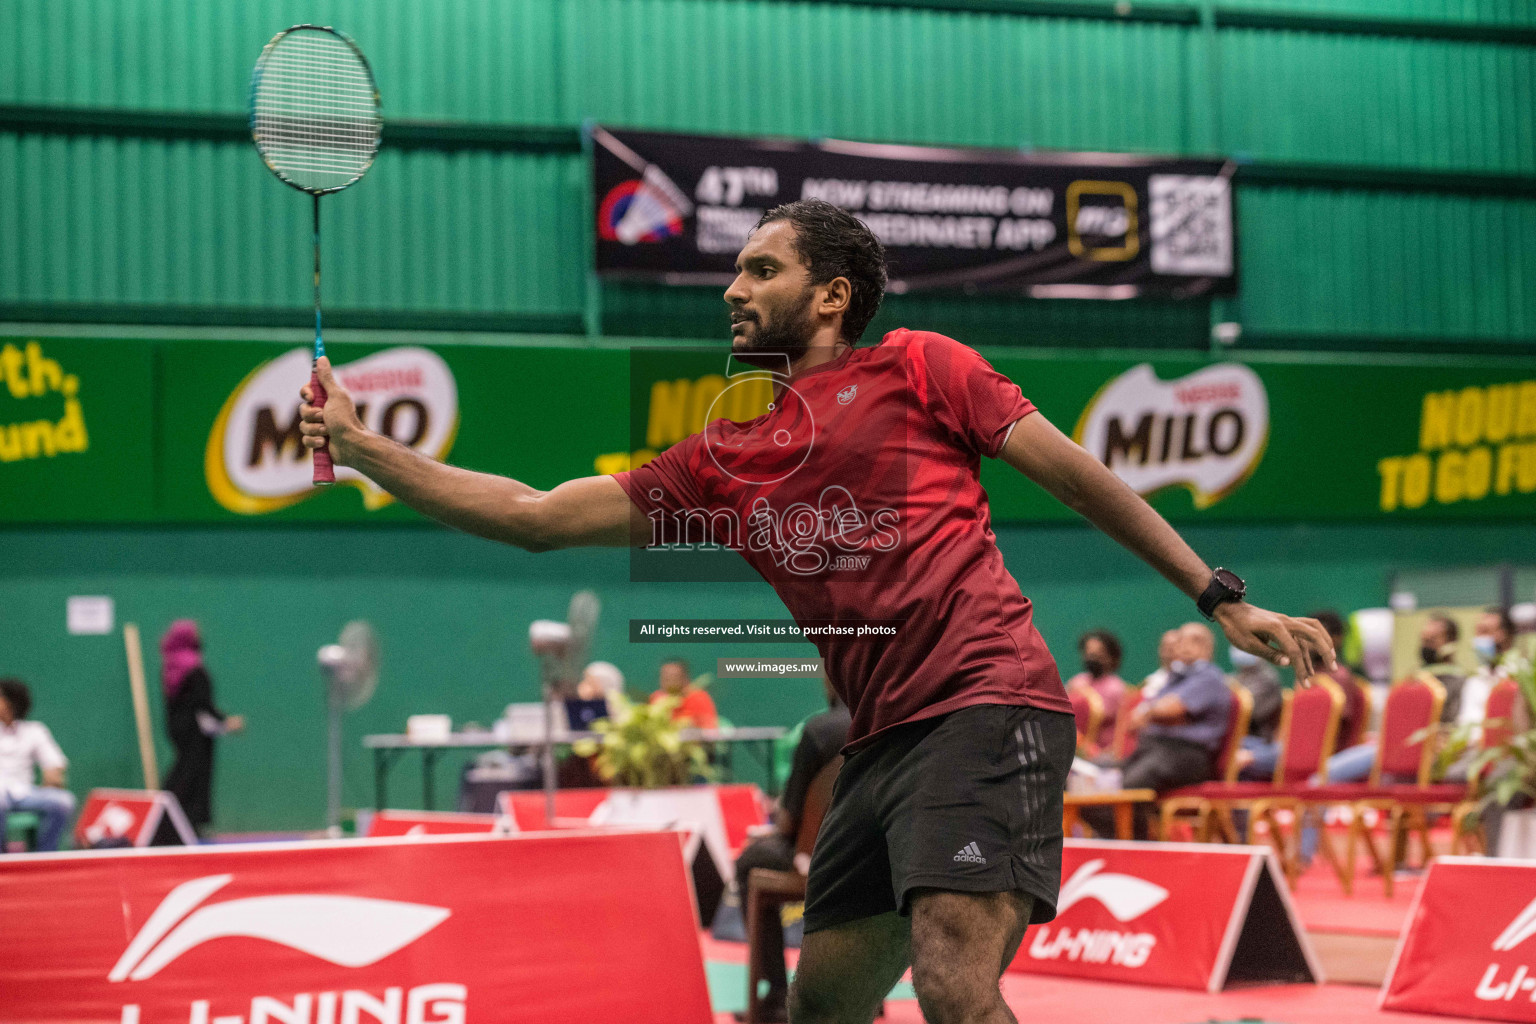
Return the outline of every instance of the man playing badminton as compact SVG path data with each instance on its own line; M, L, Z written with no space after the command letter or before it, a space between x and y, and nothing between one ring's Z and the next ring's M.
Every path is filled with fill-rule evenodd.
M735 548L770 582L796 620L901 620L897 638L883 642L828 637L817 640L830 679L853 714L846 759L811 862L802 953L787 1009L795 1024L866 1024L909 965L923 1014L935 1024L1014 1022L998 988L1029 924L1053 919L1060 879L1062 793L1076 742L1073 718L1055 663L1032 622L1032 607L1002 564L978 475L980 456L1003 459L1159 571L1221 625L1232 644L1309 677L1335 660L1327 633L1315 622L1265 611L1243 602L1243 582L1227 570L1212 571L1136 493L1039 414L1017 386L960 343L932 333L897 330L872 347L856 345L879 305L887 277L883 249L862 223L838 207L808 199L768 211L738 256L738 276L728 290L734 356L779 372L771 410L747 424L718 420L631 472L568 481L545 493L510 479L450 468L363 427L324 359L317 372L330 401L301 407L306 446L329 443L336 463L354 467L410 506L455 528L536 551L574 546L671 544L666 525L708 522L715 541Z

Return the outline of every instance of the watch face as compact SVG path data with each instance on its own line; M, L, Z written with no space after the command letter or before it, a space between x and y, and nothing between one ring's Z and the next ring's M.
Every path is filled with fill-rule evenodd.
M1229 590L1239 595L1244 594L1246 589L1244 581L1234 573L1224 568L1215 569L1213 574L1218 582Z

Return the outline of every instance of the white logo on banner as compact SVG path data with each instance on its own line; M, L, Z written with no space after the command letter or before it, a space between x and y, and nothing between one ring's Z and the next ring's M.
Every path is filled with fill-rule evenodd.
M1536 899L1533 899L1511 922L1492 943L1492 950L1497 951L1509 951L1518 946L1536 933Z
M1105 864L1104 860L1096 859L1083 864L1061 888L1057 905L1058 915L1065 913L1070 907L1085 899L1093 899L1101 903L1115 919L1123 923L1138 918L1166 900L1169 894L1167 889L1131 875L1116 873L1099 873Z
M1105 384L1084 409L1073 438L1142 496L1169 486L1182 485L1190 489L1197 509L1207 508L1232 492L1252 474L1262 457L1269 435L1269 408L1266 390L1259 376L1243 364L1227 363L1209 367L1172 381L1160 381L1150 364L1140 364Z
M204 943L226 937L252 937L284 945L341 967L368 966L410 944L451 915L447 908L397 901L345 896L302 894L249 897L192 909L233 879L231 874L195 878L175 888L160 903L109 974L110 982L146 980L188 951Z
M1156 937L1149 933L1122 932L1106 929L1059 927L1053 936L1050 925L1045 925L1037 931L1028 949L1031 958L1042 960L1066 959L1088 963L1110 963L1130 968L1139 968L1146 963L1156 943ZM1100 903L1117 921L1124 923L1140 917L1165 901L1170 893L1163 887L1134 876L1118 873L1100 873L1106 862L1102 858L1084 863L1061 888L1057 905L1058 919L1077 903L1090 899Z
M87 841L93 845L108 837L127 837L138 821L133 812L115 803L108 803L98 815L95 822L85 830Z
M312 462L301 442L298 389L310 379L311 350L301 347L257 367L227 398L211 431L205 452L205 475L212 496L228 510L249 515L269 513L321 492L312 486ZM334 368L334 375L350 393L365 426L439 460L445 457L454 442L459 420L457 386L451 371L439 355L425 348L398 346ZM361 488L367 509L378 509L394 499L353 469L337 467L335 480Z

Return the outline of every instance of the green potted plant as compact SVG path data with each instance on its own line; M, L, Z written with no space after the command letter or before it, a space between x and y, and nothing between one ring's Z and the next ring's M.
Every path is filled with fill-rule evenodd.
M591 730L601 735L596 739L583 739L573 745L574 752L583 757L595 757L596 772L608 783L622 787L653 788L688 784L699 778L712 779L714 773L703 744L683 740L680 733L687 723L673 721L672 715L680 703L679 697L667 696L651 703L633 701L621 693L615 693L610 697L611 717L592 722ZM706 686L711 678L707 674L694 681L695 686Z

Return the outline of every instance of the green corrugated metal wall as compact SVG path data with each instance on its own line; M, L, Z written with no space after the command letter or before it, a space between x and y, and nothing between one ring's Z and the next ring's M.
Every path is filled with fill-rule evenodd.
M1336 338L1517 340L1536 336L1536 49L1527 34L1474 40L1366 34L1321 26L1242 28L1242 17L1279 10L1448 24L1536 25L1530 3L1435 0L1271 2L1161 7L1189 24L774 0L353 0L209 4L187 0L0 4L0 104L229 115L243 111L250 64L273 29L307 19L346 27L372 57L390 118L571 127L585 118L625 125L698 131L822 135L973 145L1231 154L1245 160L1364 167L1362 189L1248 183L1239 190L1242 294L1214 314L1295 344ZM249 145L236 140L158 140L0 131L0 315L109 318L120 305L251 322L304 307L305 204L264 172ZM333 309L417 313L416 324L476 315L567 327L579 323L586 297L583 166L574 152L386 150L365 183L328 202L327 302ZM981 342L1204 345L1211 316L1203 306L1142 302L1122 305L908 296L893 300L881 323L920 318ZM608 286L601 296L611 333L713 334L720 305L715 293ZM1507 175L1475 196L1454 182L1425 191L1370 187L1369 168Z

